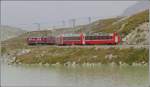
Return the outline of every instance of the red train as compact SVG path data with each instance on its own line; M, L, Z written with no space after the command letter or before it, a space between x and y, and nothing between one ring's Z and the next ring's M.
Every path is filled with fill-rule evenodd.
M60 35L56 37L51 36L47 37L29 37L27 40L28 44L50 44L65 45L85 45L83 44L91 45L106 44L119 44L121 42L121 38L120 35L115 32L114 33L108 34L100 33L102 34L82 34L84 33L76 34L68 34Z
M55 37L51 36L47 36L49 37L29 37L28 36L27 41L29 45L41 44L45 44L54 45L55 43Z

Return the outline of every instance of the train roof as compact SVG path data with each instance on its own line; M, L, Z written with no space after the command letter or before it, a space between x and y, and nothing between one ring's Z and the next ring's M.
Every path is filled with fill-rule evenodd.
M88 36L112 36L114 34L112 33L106 33L101 32L97 33L83 33L83 35ZM78 34L73 33L69 33L67 34L63 34L63 36L67 37L71 37L80 36L79 32Z
M27 38L44 38L53 37L55 36L30 36Z

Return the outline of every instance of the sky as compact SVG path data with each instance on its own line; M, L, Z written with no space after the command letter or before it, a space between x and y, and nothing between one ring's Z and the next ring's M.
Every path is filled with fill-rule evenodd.
M67 26L67 24L70 25L72 25L68 23L71 23L71 19L76 19L76 24L81 22L83 23L88 22L88 17L91 17L92 20L101 19L118 16L123 13L124 10L133 5L137 3L137 1L2 1L1 4L1 24L4 25L8 25L18 27L20 27L24 29L36 29L37 27L38 26L34 23L40 23L42 28L55 26L59 26L63 25L64 22L61 21L65 21L65 25Z

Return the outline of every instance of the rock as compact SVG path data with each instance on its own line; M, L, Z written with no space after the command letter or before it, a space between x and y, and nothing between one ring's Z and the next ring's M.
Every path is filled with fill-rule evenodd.
M147 62L143 61L142 60L141 64L145 64Z
M111 54L109 54L105 56L105 58L111 60L113 57L113 55Z
M119 65L123 64L120 60L119 62Z
M62 65L58 62L54 64L50 64L53 66L57 66Z
M59 61L58 63L57 61L56 65L60 65Z
M149 44L149 38L148 40L149 36L149 32L148 23L146 22L142 24L141 24L130 32L127 36L122 39L122 40L124 43L125 44L136 44L145 45Z
M64 63L64 66L68 66L71 65L71 62L67 61L69 62Z
M46 66L49 66L49 64L47 63L43 64Z
M73 62L72 65L73 66L75 67L76 66L76 62Z
M14 57L11 59L15 61L16 59L16 57Z
M95 46L95 50L98 50L100 48L96 47Z
M43 51L42 54L45 54L46 52L47 51Z
M42 62L40 62L39 64L41 67L42 63Z
M23 50L18 49L18 52L16 54L17 56L29 53L31 50L29 49L21 49Z
M22 64L20 61L18 64Z
M97 58L97 56L93 56L93 58Z
M120 66L120 67L123 66L128 66L128 64L126 63L122 63Z

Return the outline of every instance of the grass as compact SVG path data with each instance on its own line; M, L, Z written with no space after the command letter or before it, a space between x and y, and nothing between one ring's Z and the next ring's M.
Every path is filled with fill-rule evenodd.
M148 10L141 12L132 16L128 18L125 22L127 22L125 27L124 28L121 32L122 33L127 33L131 32L131 30L135 29L137 26L145 22L149 22L149 10Z
M148 49L144 48L128 48L124 49L114 48L106 48L108 49L100 48L98 49L94 47L92 48L67 48L49 47L50 48L45 47L41 47L40 49L35 48L29 53L24 55L18 56L17 55L16 61L27 64L36 64L40 63L45 64L45 63L52 64L61 63L59 64L64 64L68 62L72 63L74 62L78 64L89 63L100 63L105 64L109 63L114 62L117 64L119 64L119 62L125 63L131 65L134 63L140 63L145 62L143 63L148 63ZM116 55L116 57L114 57L111 59L106 58L106 54L107 56L109 54Z
M149 10L145 10L145 11L137 13L138 14L133 15L126 19L121 22L119 22L113 25L109 25L106 27L102 29L98 29L94 32L106 32L111 33L115 31L120 32L118 33L123 33L127 34L131 32L133 30L139 25L145 22L149 22ZM125 24L125 25L121 31L120 29L123 24Z

